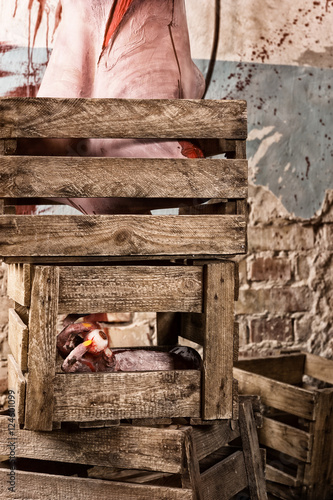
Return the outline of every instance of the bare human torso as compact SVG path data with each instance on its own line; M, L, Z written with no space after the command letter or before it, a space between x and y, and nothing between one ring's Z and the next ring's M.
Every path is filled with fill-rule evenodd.
M62 16L52 54L37 97L141 98L146 99L201 98L204 91L204 78L191 59L189 39L184 0L62 0ZM51 140L37 141L28 153L33 154L157 158L203 157L201 150L187 141L123 139L91 139L87 140ZM113 198L77 198L57 200L71 205L85 213L150 213L150 209L179 206L190 201L178 199L153 199L149 200Z

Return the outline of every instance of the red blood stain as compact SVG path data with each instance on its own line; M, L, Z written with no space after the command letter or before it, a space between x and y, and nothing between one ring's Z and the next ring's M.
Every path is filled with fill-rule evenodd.
M107 46L112 36L118 27L123 18L130 6L133 0L116 0L112 7L106 29L104 40L103 47Z

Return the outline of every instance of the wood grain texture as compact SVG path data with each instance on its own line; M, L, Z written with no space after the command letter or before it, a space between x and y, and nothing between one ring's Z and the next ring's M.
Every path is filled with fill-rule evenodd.
M214 422L211 426L198 426L196 424L193 428L193 438L195 443L198 460L200 461L222 447L227 445L231 441L239 437L240 433L238 424L233 430L229 420L222 420L218 422Z
M15 139L3 139L1 140L0 141L0 156L5 155L11 155L15 154L17 147L17 140ZM1 158L0 160L1 162Z
M90 313L104 311L122 312L126 311L202 311L202 268L198 266L194 267L178 266L60 266L59 293L59 313Z
M243 359L235 363L235 367L251 372L256 373L274 380L290 384L301 384L304 372L304 366L306 358L304 354L289 354L291 355L262 358Z
M180 335L181 321L181 314L176 312L157 312L156 319L156 329L157 345L161 346L165 346L178 344L178 336Z
M283 485L295 487L299 486L299 482L296 477L293 476L281 470L267 464L266 467L266 472L265 476L267 481L271 481L277 483L283 484Z
M314 414L315 396L313 392L261 376L238 368L234 368L234 375L239 383L239 390L241 394L256 394L260 396L263 403L267 405L306 419L314 420Z
M144 255L173 255L228 254L245 253L245 221L243 216L213 215L209 216L137 215L65 215L21 216L1 215L0 220L0 229L2 236L0 244L0 256L51 256Z
M304 431L266 417L263 417L263 427L258 430L260 444L264 445L291 456L301 461L310 462L311 458L312 440L310 434Z
M35 266L34 271L34 277L32 286L29 325L28 370L28 374L25 421L25 428L32 430L52 430L53 394L53 387L55 374L56 354L56 326L58 310L59 272L58 267L44 266Z
M90 479L21 471L16 470L16 484L15 493L8 492L7 500L44 500L57 499L61 500L70 499L91 500L91 498L98 498L98 500L109 500L113 498L117 500L192 500L193 496L191 491L178 488L144 485L140 485L111 481L105 481L97 479ZM0 480L2 484L6 484L8 476L8 469L0 469Z
M20 457L50 461L76 463L119 468L140 469L176 473L184 472L184 446L185 432L174 427L170 428L136 427L131 425L122 425L117 427L98 429L70 431L66 430L58 430L50 432L38 432L23 430L16 430L17 445L16 450L16 457ZM0 454L5 455L8 443L8 417L0 417Z
M306 464L304 471L304 483L307 487L307 495L306 500L316 500L320 498L326 499L330 499L330 487L333 481L333 449L332 445L333 441L333 389L323 389L317 393L316 414L316 421L310 423L309 431L313 438L313 445L311 459L311 464Z
M173 99L172 100L102 99L12 98L0 98L0 138L31 137L44 137L61 138L65 137L82 138L98 137L133 138L210 138L245 139L247 134L246 107L246 102L229 100L221 101Z
M188 370L186 371L178 371L127 373L63 374L56 375L54 387L54 406L53 421L83 421L121 418L186 417L191 416L200 418L200 382L201 372Z
M204 314L196 313L183 313L181 317L181 336L191 341L204 346L205 338L205 318Z
M201 476L202 486L204 494L204 500L228 500L246 487L248 483L246 473L243 454L241 451L238 451L221 462L215 465L206 471Z
M188 428L185 432L185 450L186 460L188 475L188 480L192 490L193 494L193 500L203 500L203 492L201 480L200 470L195 441L192 428ZM185 484L182 483L184 488ZM185 479L186 482L186 476Z
M245 467L246 469L251 500L267 500L267 494L264 473L264 465L262 461L259 446L257 431L253 414L252 403L249 401L241 401L239 407L239 423L242 442L242 448L244 456Z
M8 281L7 292L10 298L11 298L23 306L29 306L30 304L31 275L31 267L29 264L20 263L8 264Z
M212 264L208 264L205 268L205 303L204 307L205 321L204 363L203 384L203 418L209 420L227 418L232 418L233 393L233 347L234 325L234 262L228 261Z
M306 352L306 357L304 369L304 374L305 374L318 379L326 382L333 385L333 361L322 357L307 353Z
M172 198L242 198L247 196L247 164L246 160L204 159L162 159L62 157L12 156L0 158L0 197L8 198L78 197L128 197L151 198L167 197Z
M18 424L23 424L24 420L25 404L26 380L21 371L13 356L9 354L8 357L8 389L15 391L15 419ZM8 419L7 421L7 429L8 427ZM6 455L6 453L3 454Z
M20 367L21 371L27 371L27 360L28 338L28 328L14 309L10 307L9 311L8 332L8 343L12 353L16 361Z

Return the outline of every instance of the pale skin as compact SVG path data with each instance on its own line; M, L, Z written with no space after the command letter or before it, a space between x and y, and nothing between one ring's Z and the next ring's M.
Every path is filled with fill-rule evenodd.
M191 59L190 48L184 0L132 0L128 9L111 35L109 28L115 14L116 0L62 0L62 17L58 30L52 55L39 91L38 97L72 97L162 99L182 98L197 99L202 97L204 90L204 78ZM106 156L116 157L167 158L185 158L184 150L179 142L175 140L104 139L75 140L63 140L36 141L31 150L23 141L20 147L30 154ZM101 198L88 199L77 198L57 200L74 206L84 213L134 213L149 214L151 209L178 207L182 205L193 204L192 200L177 199ZM202 156L201 151L194 151L194 157Z

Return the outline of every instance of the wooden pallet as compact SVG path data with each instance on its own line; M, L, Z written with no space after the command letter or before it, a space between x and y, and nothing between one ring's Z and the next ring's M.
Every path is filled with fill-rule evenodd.
M260 444L268 448L266 476L268 481L267 490L280 499L300 498L307 500L330 500L333 482L333 361L306 353L300 353L268 358L241 360L237 363L233 373L239 382L239 389L242 394L258 394L267 408L259 434ZM320 389L303 382L304 375L326 383L327 388Z
M245 101L166 100L75 99L35 98L0 98L0 198L4 199L4 215L0 215L0 256L18 260L36 258L108 258L123 256L161 258L165 256L227 256L246 252L246 219L247 167L245 145L247 130ZM17 139L60 138L73 138L144 138L167 139L188 138L200 140L207 154L213 154L226 151L229 159L170 159L59 157L15 155ZM91 215L27 216L15 215L10 207L16 203L35 204L51 197L101 197L214 199L216 203L202 206L187 215Z
M16 303L9 315L9 344L13 353L9 358L9 389L16 391L17 421L27 429L52 430L53 422L110 420L128 418L195 417L210 420L237 417L237 388L232 376L233 361L237 354L238 331L235 327L233 310L237 284L235 280L235 264L230 261L191 265L161 265L156 261L151 265L111 265L95 266L8 264L8 294ZM192 339L194 330L196 339L204 346L203 370L184 370L126 373L63 373L57 360L56 343L56 322L58 314L109 311L160 311L178 311L184 315L182 328L167 335L164 330L159 336L160 344L164 339L177 344L178 335ZM199 320L193 331L188 326L195 316Z
M83 500L95 496L101 500L112 498L122 499L187 500L228 500L245 488L249 489L252 500L263 500L267 499L264 478L264 455L260 454L252 405L253 398L241 400L239 421L220 421L207 425L136 426L127 424L103 429L63 429L50 432L38 432L14 429L15 453L18 468L15 472L15 493L8 492L7 499L24 500L27 490L32 500L79 498ZM47 468L56 472L55 462L66 463L67 474L83 474L77 466L71 471L74 463L95 467L88 471L88 478L73 477L43 472L44 460ZM8 417L0 417L0 455L8 455ZM1 468L0 473L2 484L6 483L9 469ZM241 447L237 449L228 444L241 436ZM87 471L83 466L83 473Z

